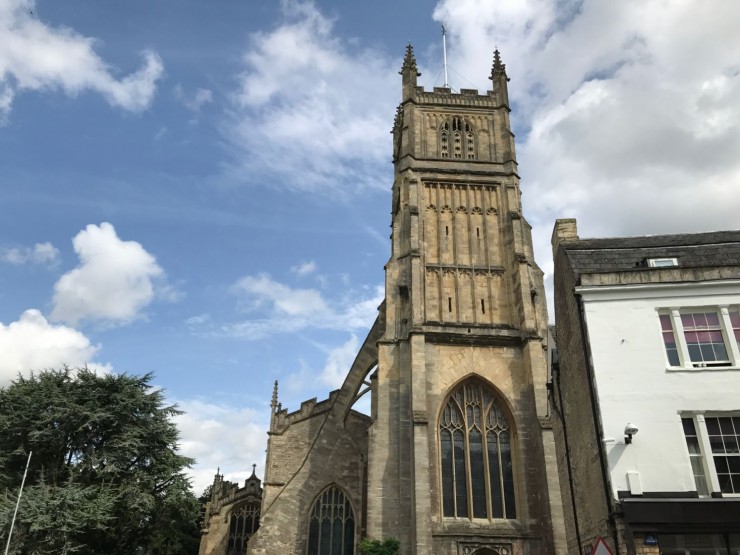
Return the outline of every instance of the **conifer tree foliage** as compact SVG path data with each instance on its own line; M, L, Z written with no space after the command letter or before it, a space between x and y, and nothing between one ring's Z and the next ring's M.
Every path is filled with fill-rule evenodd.
M176 453L178 431L171 418L179 413L175 406L166 406L162 392L150 386L152 375L98 375L86 368L76 369L63 368L19 377L7 387L0 389L0 540L4 548L29 451L33 452L11 545L11 554L98 554L125 555L144 554L181 555L198 553L198 503L183 472L193 461Z

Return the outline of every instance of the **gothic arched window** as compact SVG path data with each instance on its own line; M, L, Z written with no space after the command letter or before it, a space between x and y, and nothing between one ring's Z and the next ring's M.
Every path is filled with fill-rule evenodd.
M458 386L447 399L440 417L439 430L440 437L443 515L447 517L501 519L515 519L516 514L510 426L497 402L495 392L481 380L469 379Z
M440 129L440 156L444 158L452 157L458 159L466 158L469 159L475 159L475 140L472 126L462 118L458 116L454 116L443 123Z
M308 555L353 555L355 544L355 518L348 498L338 486L332 485L325 489L316 500L310 512L309 522Z
M249 539L259 527L260 505L259 501L252 501L238 507L231 512L229 519L229 531L227 551L227 555L246 555L247 543Z

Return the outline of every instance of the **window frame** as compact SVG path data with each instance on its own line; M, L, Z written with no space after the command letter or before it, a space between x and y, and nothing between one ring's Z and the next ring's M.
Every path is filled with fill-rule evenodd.
M714 459L715 455L722 456L722 453L713 453L706 418L740 418L740 412L683 412L679 414L682 419L692 419L699 445L704 473L708 491L706 495L699 494L699 497L706 498L720 496L730 498L740 498L740 488L734 493L727 493L722 491L716 464ZM730 453L740 459L740 453ZM737 425L735 431L736 436L740 434ZM687 445L686 451L690 459L691 455ZM697 493L700 492L695 480L694 480ZM682 424L682 433L686 439L686 435ZM692 480L694 475L692 468Z
M663 352L668 370L688 370L692 371L740 369L740 345L739 328L733 324L733 316L736 321L740 318L740 308L732 305L713 306L688 306L658 309L658 326L663 348ZM692 314L706 314L714 313L718 320L718 328L706 329L689 329L687 333L709 333L713 331L720 331L722 335L723 345L727 355L727 360L703 361L692 360L683 321L683 317ZM678 357L678 365L672 364L669 354L669 348L666 333L671 335ZM662 317L668 317L671 324L671 330L664 329ZM699 343L699 345L707 345L712 343Z
M333 482L323 487L320 491L314 498L308 509L306 524L306 542L304 552L307 555L312 555L311 548L311 526L317 504L321 503L324 495L334 490L343 496L346 504L349 508L350 513L350 517L353 523L352 546L352 550L350 554L344 553L342 555L353 555L357 554L359 526L358 517L353 504L351 498L346 489L335 482ZM321 538L321 521L318 532ZM320 521L324 520L323 517Z
M678 266L678 262L677 258L673 257L658 257L656 258L648 258L647 263L648 267L655 268L665 268L674 267Z
M247 501L236 504L229 512L227 523L227 546L226 550L227 554L232 553L231 546L232 539L235 544L238 540L244 544L241 548L236 550L240 555L246 553L246 548L248 540L256 533L260 526L261 508L261 501L257 499L248 499ZM245 527L248 519L251 518L252 526L251 532L247 532L245 528L239 529L237 523L237 530L232 531L232 518L243 518Z
M512 522L523 519L518 477L517 431L512 412L505 399L498 390L486 380L478 376L470 376L457 382L443 397L436 423L437 428L436 435L438 453L437 460L439 496L439 515L444 521L467 522ZM505 516L494 516L494 496L491 490L490 477L491 466L488 462L488 453L484 457L484 482L486 486L486 517L475 516L470 451L470 439L467 414L463 416L464 441L465 495L467 515L445 515L443 461L442 438L443 418L447 405L461 389L463 392L466 385L476 385L487 391L492 399L489 410L497 407L506 423L508 435L511 470L511 502L514 516L507 516L507 503L504 470L499 467L499 478L501 485L501 507ZM488 412L481 415L481 421L484 425L484 437ZM484 446L489 441L486 436ZM453 458L452 465L456 464Z

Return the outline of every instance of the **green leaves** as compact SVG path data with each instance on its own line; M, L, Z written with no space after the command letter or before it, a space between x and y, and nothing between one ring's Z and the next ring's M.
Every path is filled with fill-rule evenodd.
M400 548L400 543L398 539L394 538L388 538L381 542L380 540L375 539L365 538L360 543L359 548L361 555L398 555Z
M33 452L13 539L14 553L48 555L62 553L129 555L133 553L182 554L197 552L198 524L198 504L182 471L193 462L177 453L178 432L170 417L180 413L174 406L166 406L162 392L150 386L152 376L98 375L86 368L76 369L63 368L20 377L8 387L0 390L0 538L4 545L29 449Z

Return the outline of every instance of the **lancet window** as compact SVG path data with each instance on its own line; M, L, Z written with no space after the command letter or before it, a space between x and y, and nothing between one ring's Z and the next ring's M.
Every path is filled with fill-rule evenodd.
M255 500L240 506L231 512L229 519L229 532L227 550L227 555L242 555L246 554L247 542L252 535L259 529L260 502Z
M308 555L353 555L355 544L355 519L351 505L345 493L335 484L325 489L316 500L310 512L309 524Z
M493 519L516 519L516 509L512 454L512 433L510 425L496 398L494 391L481 380L470 378L457 387L447 399L440 417L439 427L442 487L442 510L445 517Z
M476 159L475 139L472 125L459 116L454 116L443 123L440 130L440 156L444 158L469 159Z

